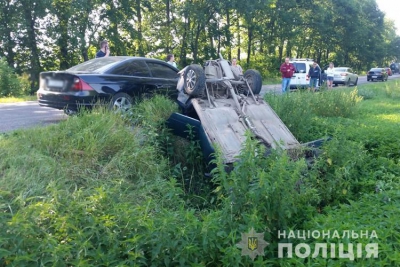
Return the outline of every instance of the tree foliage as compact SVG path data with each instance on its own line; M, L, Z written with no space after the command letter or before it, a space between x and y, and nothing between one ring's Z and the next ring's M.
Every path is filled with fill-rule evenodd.
M76 64L93 58L101 40L108 39L113 55L149 56L164 59L167 53L175 53L180 68L191 63L202 63L205 59L216 58L220 52L227 58L237 57L242 60L241 64L246 68L257 67L265 75L276 75L276 67L285 56L315 58L322 66L332 60L336 65L347 65L359 70L364 70L376 65L382 66L400 58L400 38L396 33L393 22L385 19L385 14L379 9L375 0L259 0L249 1L229 0L225 1L209 0L165 0L161 1L147 0L115 0L111 1L89 0L9 0L0 2L0 56L5 57L8 64L16 69L17 73L27 72L30 76L32 89L37 85L39 72L44 70L65 69Z

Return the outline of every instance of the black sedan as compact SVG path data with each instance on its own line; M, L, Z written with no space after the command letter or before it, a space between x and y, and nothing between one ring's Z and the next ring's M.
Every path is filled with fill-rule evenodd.
M367 81L372 81L376 80L387 81L388 79L388 74L385 68L373 68L369 70L367 74Z
M40 105L58 109L62 109L68 114L74 113L82 107L91 108L98 103L107 103L110 108L125 110L129 108L132 104L134 99L140 97L149 97L157 93L164 94L176 99L177 93L178 69L160 60L140 57L117 56L92 59L64 71L52 71L40 73L40 87L37 93L38 100Z

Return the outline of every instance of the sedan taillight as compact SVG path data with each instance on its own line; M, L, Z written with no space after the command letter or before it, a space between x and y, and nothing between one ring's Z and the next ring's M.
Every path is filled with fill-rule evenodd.
M349 74L347 73L342 73L339 75L343 76L347 76Z
M89 91L94 90L89 84L82 80L78 78L75 78L74 81L72 88L72 90L77 91Z

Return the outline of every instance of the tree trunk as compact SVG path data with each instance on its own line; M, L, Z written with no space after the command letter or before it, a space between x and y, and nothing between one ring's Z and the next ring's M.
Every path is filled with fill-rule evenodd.
M3 45L4 46L4 50L7 54L6 55L6 59L9 66L14 67L15 59L15 51L14 53L13 49L15 46L15 42L11 34L11 28L9 24L10 20L11 22L11 17L15 14L14 10L10 10L10 2L6 0L6 5L3 7L2 14L4 17L2 20L3 24L3 28L5 39L5 41Z
M166 50L167 54L172 53L171 50L171 26L170 9L170 0L166 0L166 29L167 27L166 34Z
M248 68L250 64L251 52L251 47L253 39L253 28L249 23L248 30L248 36L247 53L247 59L246 64L247 62L247 66Z
M197 63L198 57L198 47L200 34L202 27L201 28L201 23L198 23L197 26L194 42L193 49L193 58L195 63Z
M227 26L226 24L227 30L226 29L225 33L227 40L227 47L228 59L231 60L232 56L232 47L231 40L230 23L230 13L228 8L226 16L227 22Z
M190 18L185 12L185 17L184 30L182 35L181 48L180 55L181 65L185 66L188 65L187 58L186 59L187 49L187 38L190 25Z
M241 47L240 49L241 45L241 39L240 26L239 17L237 17L237 25L238 41L238 45L237 56L237 60L240 61Z
M36 17L29 6L24 6L24 14L26 25L27 34L26 43L27 47L31 50L31 57L30 80L31 90L34 90L38 88L39 72L40 74L41 68L40 61L36 39L35 26Z

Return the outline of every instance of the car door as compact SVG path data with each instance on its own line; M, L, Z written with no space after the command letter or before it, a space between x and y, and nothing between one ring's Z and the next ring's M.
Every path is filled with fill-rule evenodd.
M356 79L352 69L350 68L348 68L347 71L349 74L349 83L350 83L354 84Z
M298 86L299 87L307 86L309 82L307 78L308 71L307 64L306 62L293 62L292 64L294 65L296 70L291 79L290 84L291 86L296 87Z
M138 97L150 89L152 85L151 80L151 74L149 69L144 60L138 59L128 61L124 62L118 66L113 69L108 77L109 80L115 82L118 86L114 91L114 93L123 92L128 94L133 97Z
M178 91L176 89L177 84L178 80L178 70L175 68L163 62L151 61L146 61L147 64L150 70L151 74L151 90L147 93L152 95L156 93L165 95L173 99L176 99L178 95Z

